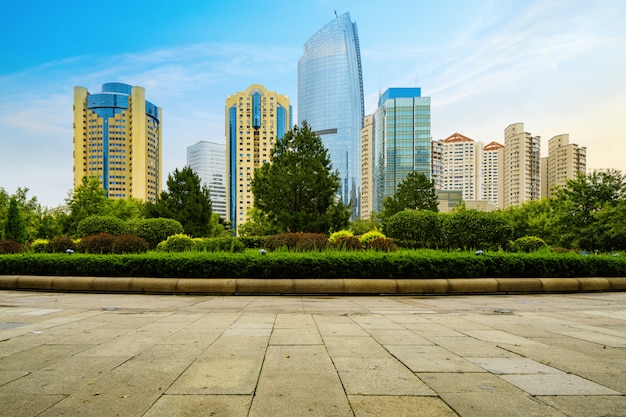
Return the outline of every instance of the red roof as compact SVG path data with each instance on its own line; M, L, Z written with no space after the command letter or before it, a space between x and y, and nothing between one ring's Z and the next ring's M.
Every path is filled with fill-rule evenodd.
M444 140L445 143L466 142L473 142L475 141L459 133L455 133L450 136Z

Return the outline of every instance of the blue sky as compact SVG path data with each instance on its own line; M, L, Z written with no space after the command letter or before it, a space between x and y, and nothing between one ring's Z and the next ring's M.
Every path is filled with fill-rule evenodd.
M374 112L379 92L391 87L422 87L422 95L432 97L432 138L443 139L456 131L480 142L503 141L503 130L511 123L524 122L525 130L542 137L542 154L547 155L547 141L556 134L569 133L571 141L587 148L589 169L616 168L626 173L626 57L626 2L619 0L580 1L576 0L421 1L401 0L378 3L345 0L284 2L181 0L124 1L112 0L105 2L24 0L0 5L0 28L3 38L0 66L0 187L11 193L23 186L45 206L53 207L62 204L72 186L72 120L73 86L83 86L96 93L105 82L121 82L146 87L146 98L163 109L163 177L186 164L186 148L201 140L224 142L224 107L226 97L256 83L289 97L297 113L297 62L307 39L337 14L348 11L358 27L362 58L366 114Z

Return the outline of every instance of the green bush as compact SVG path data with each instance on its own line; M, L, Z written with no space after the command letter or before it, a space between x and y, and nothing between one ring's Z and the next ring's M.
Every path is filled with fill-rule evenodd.
M353 231L347 230L341 230L331 234L328 240L331 244L335 244L337 240L343 237L353 237L354 235Z
M367 246L367 250L373 250L381 252L394 252L398 250L397 245L392 241L394 240L384 237L380 237L370 241Z
M229 252L233 253L238 252L242 252L246 249L244 245L238 238L232 237L221 237L219 238L200 238L194 239L195 244L195 248L197 251L216 252Z
M238 236L237 239L243 244L245 248L250 249L259 249L263 248L268 237L266 236Z
M46 239L35 239L29 246L29 250L34 253L44 253L49 252L49 247L48 249L49 241Z
M477 250L493 250L506 249L513 236L513 228L508 220L502 214L495 212L485 212L474 210L461 210L450 214L444 215L442 227L443 243L450 249Z
M24 247L21 243L13 241L14 240L0 240L0 254L14 254L21 253L24 251Z
M159 243L165 241L170 236L183 233L184 232L182 224L174 219L162 218L152 218L148 219L143 219L130 222L129 233L144 239L148 242L150 248L156 248Z
M143 238L136 236L128 234L123 234L118 236L113 240L111 249L113 254L131 254L146 253L149 249L149 245L147 241Z
M389 237L393 238L400 246L410 248L437 248L441 246L441 242L442 234L441 230L442 224L442 217L438 213L428 210L409 210L408 209L397 213L386 220L383 225L383 232Z
M104 216L94 215L86 218L79 222L77 229L77 235L82 238L83 237L97 235L103 233L110 234L116 236L125 232L126 230L125 222L117 217L111 216Z
M361 242L358 237L352 236L341 236L332 243L332 247L339 250L348 251L362 250L363 246Z
M545 241L539 237L533 236L524 236L513 241L511 245L511 251L518 252L534 252L548 247Z
M328 245L328 240L325 235L313 233L283 233L268 237L265 243L265 250L274 251L284 249L292 251L317 251L325 249Z
M358 237L363 247L366 248L372 240L379 238L383 238L387 237L381 232L376 230L372 230Z
M74 251L76 250L76 243L70 238L66 236L59 236L50 240L48 244L48 250L53 253L65 253L68 249Z
M163 248L166 252L180 252L191 251L194 249L195 243L191 236L180 233L180 234L171 235L166 239L164 243Z
M95 235L87 236L81 239L80 243L78 245L78 249L80 252L92 254L108 254L112 253L112 247L115 236L109 233L100 233Z

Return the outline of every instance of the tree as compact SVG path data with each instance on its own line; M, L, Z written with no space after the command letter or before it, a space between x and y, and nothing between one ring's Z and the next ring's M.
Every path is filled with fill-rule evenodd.
M90 178L84 176L79 186L75 190L70 192L66 201L70 211L68 216L64 220L63 230L64 234L71 236L75 235L79 223L86 218L93 215L104 215L108 214L109 208L106 192L100 185L99 179L94 177Z
M270 162L263 164L255 173L250 187L254 196L254 207L267 216L270 224L275 225L283 232L298 232L327 233L332 229L340 229L347 226L350 215L350 209L335 198L340 185L338 172L332 170L330 157L319 136L312 131L305 120L300 127L294 126L293 130L286 133L283 138L278 138L270 156Z
M523 203L521 206L512 206L503 211L504 216L509 220L514 230L514 239L520 238L526 236L536 236L541 238L550 244L557 244L559 239L555 232L555 215L551 200L545 198L540 200L534 200Z
M27 232L23 217L20 212L16 198L11 198L9 204L4 223L2 233L2 238L5 240L11 240L20 243L25 243L27 239Z
M415 171L408 174L404 180L398 186L395 195L383 198L383 207L382 218L386 219L399 212L406 209L421 210L430 210L434 212L438 212L438 202L435 190L434 182L428 179L425 174Z
M175 169L173 173L168 175L167 186L168 190L162 192L155 203L145 205L147 217L161 217L175 219L181 223L186 234L196 237L207 237L211 235L211 227L212 205L208 188L202 185L199 176L189 167L185 167L181 170Z

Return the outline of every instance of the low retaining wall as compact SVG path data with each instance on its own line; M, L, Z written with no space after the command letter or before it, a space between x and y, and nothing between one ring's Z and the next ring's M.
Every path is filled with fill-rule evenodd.
M227 295L238 294L467 294L514 293L589 292L598 291L626 291L626 277L534 278L461 278L439 279L348 279L261 279L239 278L171 278L122 277L15 276L2 275L0 279L0 289L9 290L76 291L85 292L123 292L142 293L223 294Z

